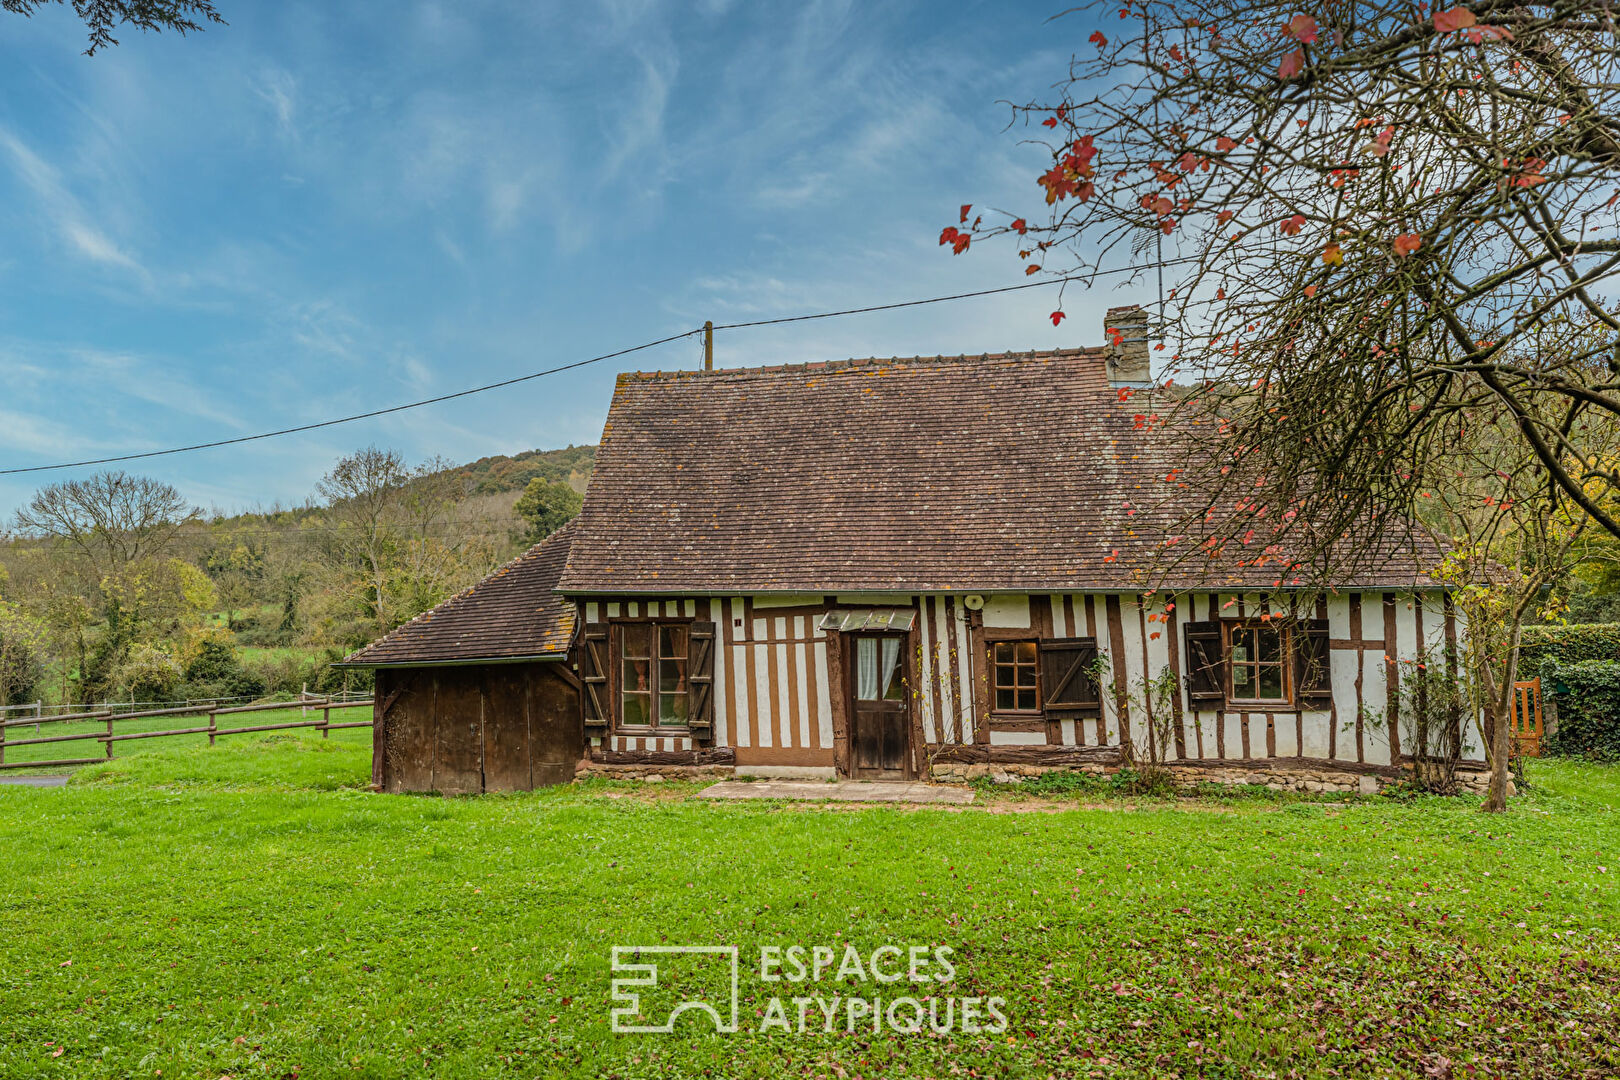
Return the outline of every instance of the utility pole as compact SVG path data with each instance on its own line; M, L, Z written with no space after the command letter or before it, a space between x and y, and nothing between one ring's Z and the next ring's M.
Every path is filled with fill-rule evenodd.
M704 327L704 371L713 371L713 320L706 320Z

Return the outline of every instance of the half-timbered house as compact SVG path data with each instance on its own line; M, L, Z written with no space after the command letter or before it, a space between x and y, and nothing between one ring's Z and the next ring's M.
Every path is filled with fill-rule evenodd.
M1446 595L1428 575L1441 555L1422 535L1390 547L1369 571L1309 595L1283 585L1275 562L1196 564L1161 572L1165 491L1175 452L1138 416L1150 366L1144 328L1131 334L1129 309L1109 313L1123 340L1111 349L854 361L718 371L628 374L619 378L585 505L557 588L580 609L583 724L590 758L605 763L729 754L739 768L881 779L924 778L948 764L1118 761L1122 744L1184 764L1215 763L1250 772L1318 766L1351 771L1387 769L1401 759L1401 732L1385 710L1405 660L1455 649L1458 627Z

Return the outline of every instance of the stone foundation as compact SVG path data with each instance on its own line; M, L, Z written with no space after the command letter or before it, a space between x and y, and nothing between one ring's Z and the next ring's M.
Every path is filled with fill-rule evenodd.
M1375 795L1386 786L1402 782L1409 774L1407 770L1375 769L1338 769L1315 763L1300 763L1291 759L1279 759L1274 763L1171 762L1165 766L1176 786L1189 791L1206 784L1262 786L1270 790L1305 793ZM967 783L987 776L996 783L1016 783L1052 772L1076 772L1099 776L1118 772L1120 767L1107 765L1049 766L1022 764L943 764L933 765L930 778L937 783ZM1461 792L1483 796L1489 784L1489 772L1459 769L1456 776ZM1517 794L1510 780L1509 795Z
M702 782L730 779L735 775L735 767L730 765L618 764L606 764L582 760L576 768L576 779L600 778L617 780L670 781Z

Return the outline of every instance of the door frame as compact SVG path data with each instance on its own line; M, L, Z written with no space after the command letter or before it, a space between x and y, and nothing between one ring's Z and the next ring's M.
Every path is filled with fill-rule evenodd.
M853 771L851 729L855 722L854 680L851 670L855 655L854 639L863 636L898 636L902 639L903 662L900 670L908 695L906 702L906 775L903 781L886 782L911 782L926 775L926 747L923 736L917 662L919 649L921 620L926 614L918 604L918 617L910 631L900 634L889 631L838 631L829 635L828 665L829 682L834 688L834 755L837 774L842 779L853 779Z

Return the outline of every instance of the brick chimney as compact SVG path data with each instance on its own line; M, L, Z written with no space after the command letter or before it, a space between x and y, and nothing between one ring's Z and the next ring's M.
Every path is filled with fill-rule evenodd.
M1108 309L1105 317L1104 340L1107 350L1107 366L1110 385L1114 387L1148 387L1151 383L1151 370L1149 340L1149 316L1143 308L1133 305Z

